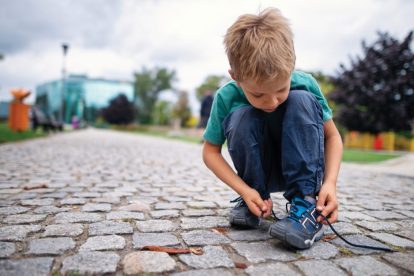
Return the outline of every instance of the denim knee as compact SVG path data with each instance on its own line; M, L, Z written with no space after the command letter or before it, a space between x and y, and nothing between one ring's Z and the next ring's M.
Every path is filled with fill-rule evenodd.
M320 104L317 100L315 96L309 92L304 90L291 90L289 94L288 98L286 102L286 111L284 120L284 124L312 124L316 123L319 124L323 124L322 108Z
M243 145L248 145L257 144L260 139L264 124L264 112L255 108L251 106L246 106L236 110L228 115L224 120L222 125L227 142L230 150L234 143L243 143Z

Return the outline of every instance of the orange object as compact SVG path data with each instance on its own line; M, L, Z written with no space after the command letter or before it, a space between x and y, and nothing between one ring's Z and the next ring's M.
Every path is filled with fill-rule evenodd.
M14 98L9 107L9 128L15 131L24 131L29 129L29 114L30 106L23 103L23 100L30 95L30 91L23 89L12 89L11 92Z

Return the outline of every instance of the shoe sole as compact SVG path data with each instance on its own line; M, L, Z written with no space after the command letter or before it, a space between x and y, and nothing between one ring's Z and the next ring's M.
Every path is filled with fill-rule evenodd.
M230 216L229 219L229 221L232 226L245 227L251 228L255 228L259 226L259 225L258 221L257 223L250 222L250 224L248 220L246 217L242 217Z
M290 246L294 247L298 249L307 249L311 247L314 243L314 242L318 241L322 238L324 233L324 229L323 227L314 235L312 239L303 240L303 237L290 233L286 233L286 231L277 225L272 225L269 230L269 235L281 241Z

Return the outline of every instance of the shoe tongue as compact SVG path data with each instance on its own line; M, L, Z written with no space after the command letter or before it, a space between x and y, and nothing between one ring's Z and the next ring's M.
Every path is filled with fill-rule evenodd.
M307 209L308 208L312 205L311 203L301 198L299 198L297 197L292 200L296 206L301 207L303 207Z

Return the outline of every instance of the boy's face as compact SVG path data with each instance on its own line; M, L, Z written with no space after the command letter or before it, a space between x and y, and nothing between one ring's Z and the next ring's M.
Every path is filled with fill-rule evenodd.
M242 81L237 83L243 90L249 103L254 107L269 113L274 111L279 105L286 101L289 93L291 80L290 75L288 77L272 79L264 82L259 85L255 81L249 80Z

